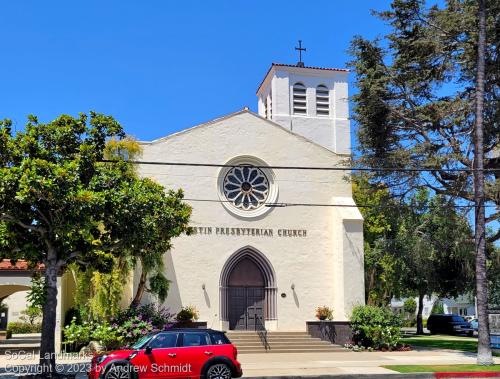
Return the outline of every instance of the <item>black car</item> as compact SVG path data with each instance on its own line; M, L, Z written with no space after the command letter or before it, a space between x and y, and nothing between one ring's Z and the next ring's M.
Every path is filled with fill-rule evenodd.
M473 330L468 322L464 320L464 318L458 315L450 314L431 314L427 321L427 328L431 334L441 333L442 334L465 334L469 336L473 336Z

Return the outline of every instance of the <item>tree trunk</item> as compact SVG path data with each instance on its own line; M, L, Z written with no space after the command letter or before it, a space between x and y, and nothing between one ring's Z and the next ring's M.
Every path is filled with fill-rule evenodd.
M133 300L131 304L131 307L136 307L140 305L141 300L146 288L146 284L147 274L144 269L145 268L141 268L141 274L139 283Z
M420 293L419 294L418 299L418 303L417 320L416 318L417 324L417 329L416 334L419 335L424 335L423 324L422 314L423 310L423 300L425 295Z
M41 372L47 377L57 374L55 368L55 337L56 323L57 301L57 296L58 292L57 287L57 267L55 263L55 259L51 259L45 262L45 266L46 301L43 305L42 332L41 334L40 359Z
M493 364L490 342L489 322L487 310L488 306L488 297L485 243L485 219L484 196L484 153L483 130L484 94L485 57L486 41L486 17L485 0L479 0L478 22L479 26L477 60L476 95L476 106L474 138L474 191L475 213L475 242L476 264L476 281L478 320L479 327L478 334L478 349L477 364L489 365Z

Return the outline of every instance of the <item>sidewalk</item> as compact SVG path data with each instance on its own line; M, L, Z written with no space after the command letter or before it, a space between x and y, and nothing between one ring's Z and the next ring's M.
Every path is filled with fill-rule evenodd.
M475 363L476 359L473 353L433 350L416 350L408 352L334 352L330 353L246 354L240 354L238 358L242 365L245 378L258 377L271 377L280 376L284 377L315 376L351 374L351 378L365 374L389 376L396 378L402 377L402 375L379 366L386 365L403 364L460 364ZM38 362L34 359L26 360L9 358L0 355L0 379L15 378L12 372L12 365L33 365ZM77 360L59 360L58 364L65 364L66 370L79 371L78 379L85 378L85 364L88 360L83 359ZM422 378L430 376L422 375L404 374L405 378ZM500 358L495 358L495 363L500 364Z

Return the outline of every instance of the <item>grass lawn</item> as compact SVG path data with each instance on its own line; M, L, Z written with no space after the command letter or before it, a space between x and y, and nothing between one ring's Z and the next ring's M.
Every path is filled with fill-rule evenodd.
M382 367L401 373L408 373L431 372L500 372L500 365L487 366L471 364L465 364L461 365L387 365Z
M418 347L430 347L444 349L448 349L464 351L471 352L477 352L477 338L471 337L465 337L445 335L426 335L422 336L418 336L404 337L402 341L403 343Z

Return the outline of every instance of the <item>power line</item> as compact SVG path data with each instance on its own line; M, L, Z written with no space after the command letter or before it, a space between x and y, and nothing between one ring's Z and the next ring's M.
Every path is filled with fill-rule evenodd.
M476 171L493 172L500 172L500 168L475 169L473 168L410 168L380 167L376 168L358 167L337 167L303 166L277 166L255 165L250 165L238 164L234 165L228 164L203 163L185 162L169 162L147 161L125 160L124 162L131 164L140 165L176 166L205 167L230 168L239 167L252 167L262 169L289 170L301 170L324 171L368 171L377 172L375 171L387 172L391 171L398 172L430 172L434 171L441 172L472 172ZM121 162L123 161L111 160L101 160L101 162L108 163L114 163Z
M401 204L391 204L375 205L371 205L343 204L337 204L315 203L299 203L277 202L270 203L264 203L264 206L269 207L274 207L278 208L283 207L335 207L358 208L371 208L392 207L396 207L400 208ZM233 201L225 200L210 199L206 199L184 198L184 201L200 202L219 203L233 203ZM478 207L475 204L467 205L448 204L444 207L462 208L474 208ZM406 207L415 208L442 208L442 206L428 206L430 205L419 207L421 206L411 205L405 204ZM483 207L495 207L495 205L483 205Z

